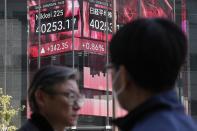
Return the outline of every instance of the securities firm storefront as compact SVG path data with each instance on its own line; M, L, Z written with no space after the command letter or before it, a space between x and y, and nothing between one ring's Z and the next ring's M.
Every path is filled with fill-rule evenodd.
M19 0L4 0L0 5L0 20L1 34L4 34L0 37L1 43L1 54L0 59L1 65L0 72L1 70L0 78L1 86L6 93L13 96L14 106L27 105L25 110L13 122L19 127L29 116L30 112L27 100L27 88L31 79L33 74L41 67L48 65L61 65L76 68L80 71L81 79L78 83L86 98L84 107L80 110L80 115L77 126L72 128L74 130L112 130L110 119L116 116L123 116L126 112L118 107L112 97L112 84L110 79L110 75L105 72L105 65L109 62L107 46L113 34L126 23L135 19L142 17L164 17L175 21L187 34L187 25L185 0L177 2L174 0L92 0ZM189 80L188 65L185 66L177 81L177 91L182 102L184 102L186 112L190 113L189 102L188 104Z

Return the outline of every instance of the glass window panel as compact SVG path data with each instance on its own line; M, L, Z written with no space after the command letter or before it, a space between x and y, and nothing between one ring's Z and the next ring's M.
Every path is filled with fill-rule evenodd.
M13 96L13 106L18 106L27 103L27 88L33 75L39 67L50 65L62 65L76 68L79 70L81 78L79 84L86 97L85 105L80 112L81 113L78 124L77 129L84 130L94 127L92 130L104 130L106 125L111 124L109 121L115 113L115 117L124 115L126 112L114 103L112 96L112 85L110 75L105 72L104 67L109 62L107 46L114 32L120 28L126 23L140 17L163 17L175 20L183 29L187 34L186 9L185 0L182 0L181 5L177 2L175 7L175 0L99 0L16 0L1 0L0 5L0 35L0 66L0 85L6 93ZM179 93L183 98L183 102L188 108L189 91L189 80L188 65L185 65L176 85L180 88ZM27 112L25 111L20 114L15 118L14 122L18 127L25 121L30 112L27 105ZM191 65L195 71L194 60ZM181 8L181 13L179 12Z
M1 70L0 81L0 88L3 88L3 92L8 95L10 95L13 97L12 102L11 101L12 106L16 108L21 106L21 104L25 104L26 97L27 77L27 54L26 56L27 45L26 40L27 42L27 22L26 13L27 15L26 8L26 1L24 0L19 1L15 3L17 1L6 0L2 0L0 3L0 29L1 27L0 35L1 33L0 42L1 40L0 49L1 47L0 56L0 61L1 65L0 72ZM19 114L14 118L13 122L17 127L26 119L25 114L25 112L19 112ZM16 5L20 5L20 9L19 6Z

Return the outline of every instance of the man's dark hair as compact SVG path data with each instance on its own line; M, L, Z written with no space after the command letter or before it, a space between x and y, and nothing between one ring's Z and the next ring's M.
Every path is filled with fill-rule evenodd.
M178 75L181 67L186 60L187 50L187 40L185 35L182 31L176 24L171 21L161 18L141 18L143 19L138 19L131 22L122 27L113 37L110 43L109 52L110 50L111 61L117 69L121 65L125 66L126 70L128 71L128 75L140 86L145 89L150 90L155 92L159 92L165 90L172 89L174 85Z
M40 89L45 92L49 94L52 94L54 91L54 86L59 83L61 83L67 80L72 79L77 80L78 78L78 74L76 70L74 70L71 68L60 66L44 66L38 70L34 76L32 81L31 82L30 86L28 90L28 96L30 107L33 112L37 112L39 111L38 106L35 100L35 94L36 90Z

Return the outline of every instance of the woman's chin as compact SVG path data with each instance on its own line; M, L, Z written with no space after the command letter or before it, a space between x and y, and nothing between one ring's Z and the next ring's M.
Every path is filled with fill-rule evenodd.
M77 123L77 118L73 118L73 117L69 119L69 126L75 126Z

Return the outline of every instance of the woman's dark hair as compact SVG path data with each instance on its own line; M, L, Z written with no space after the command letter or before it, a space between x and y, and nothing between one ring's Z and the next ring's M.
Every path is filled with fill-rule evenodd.
M128 75L142 88L156 92L159 92L163 90L167 90L173 88L174 85L181 67L186 60L187 50L187 40L185 35L182 31L176 24L171 21L161 18L141 18L143 19L138 19L131 22L127 24L118 31L113 37L110 43L109 51L111 58L111 62L117 67L121 65L125 66L126 70L128 71Z
M53 86L59 83L61 83L69 79L73 79L76 80L78 79L78 75L77 71L67 67L59 66L46 66L41 68L40 68L36 73L33 78L31 82L30 86L28 90L28 96L30 107L33 112L37 112L39 110L37 104L35 100L35 94L36 90L40 89L49 94L54 92Z

